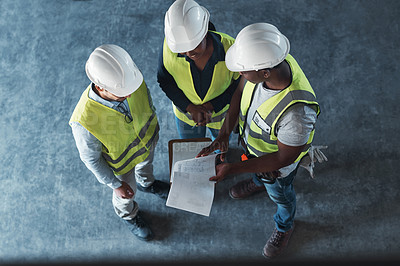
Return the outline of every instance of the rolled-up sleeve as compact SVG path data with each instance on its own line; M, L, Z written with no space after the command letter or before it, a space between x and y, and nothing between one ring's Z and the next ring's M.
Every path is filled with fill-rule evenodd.
M122 186L121 182L114 174L114 173L105 160L102 155L102 143L85 128L79 123L73 122L71 125L72 131L76 144L81 159L86 166L95 176L100 183L105 184L113 189Z

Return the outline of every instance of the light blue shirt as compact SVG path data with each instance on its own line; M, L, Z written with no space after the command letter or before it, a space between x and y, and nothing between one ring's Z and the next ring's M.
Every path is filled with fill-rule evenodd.
M102 144L100 141L78 122L72 122L71 125L72 131L76 144L81 159L89 170L94 174L99 182L108 186L114 189L120 187L122 184L120 180L114 175L114 173L105 160L102 155ZM117 107L121 102L115 101L108 101L102 98L95 93L92 88L89 91L89 98L110 108L112 108L118 111ZM126 99L123 101L129 112L129 106Z

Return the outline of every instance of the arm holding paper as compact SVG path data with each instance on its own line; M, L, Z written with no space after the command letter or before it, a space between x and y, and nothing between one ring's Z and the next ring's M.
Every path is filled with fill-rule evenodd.
M244 79L241 79L240 83L233 95L230 104L230 106L227 112L224 122L216 139L208 146L202 149L198 154L196 158L208 155L215 150L220 150L222 154L220 156L221 161L225 161L225 154L228 150L229 144L229 138L230 134L235 126L238 118L240 107L240 102L243 90Z
M298 156L302 151L305 145L301 146L294 147L285 145L278 141L279 150L276 152L264 155L260 157L249 159L249 160L232 163L223 163L216 166L216 175L210 178L209 180L218 182L223 180L226 176L230 174L241 173L247 173L270 172L276 170L291 164Z
M302 151L305 145L299 146L288 146L278 141L278 151L245 161L232 163L223 163L216 166L216 175L208 179L211 181L222 181L226 175L237 173L246 173L269 172L279 169L292 163ZM243 91L243 86L238 86L238 87L233 96L224 122L217 138L208 146L204 148L197 154L196 158L209 155L213 151L218 149L222 152L227 152L229 145L229 136L236 124L240 109L240 103ZM225 153L220 155L221 162L225 160Z

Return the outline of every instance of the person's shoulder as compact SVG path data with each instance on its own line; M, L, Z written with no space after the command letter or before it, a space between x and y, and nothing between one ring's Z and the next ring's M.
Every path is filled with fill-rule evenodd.
M299 103L294 104L289 107L285 111L282 116L282 119L296 120L295 117L306 117L315 116L317 115L317 111L316 111L314 106L306 103L299 102Z

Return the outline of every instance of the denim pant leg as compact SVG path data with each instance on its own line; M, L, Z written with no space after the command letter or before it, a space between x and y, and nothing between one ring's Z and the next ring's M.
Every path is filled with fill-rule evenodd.
M264 184L271 200L277 204L277 210L274 216L275 225L278 231L285 232L291 229L293 224L296 210L296 197L294 189L293 184L292 184L297 172L297 167L294 171L287 176L283 178L278 178L274 184Z
M214 141L218 135L220 130L211 128L208 128L209 131L211 136L212 141Z
M256 185L257 186L259 187L264 186L264 183L256 176L257 175L253 173L253 181Z
M193 127L186 123L182 121L178 118L175 115L175 119L178 132L181 139L200 138L204 138L206 134L206 127L204 126L198 126Z

